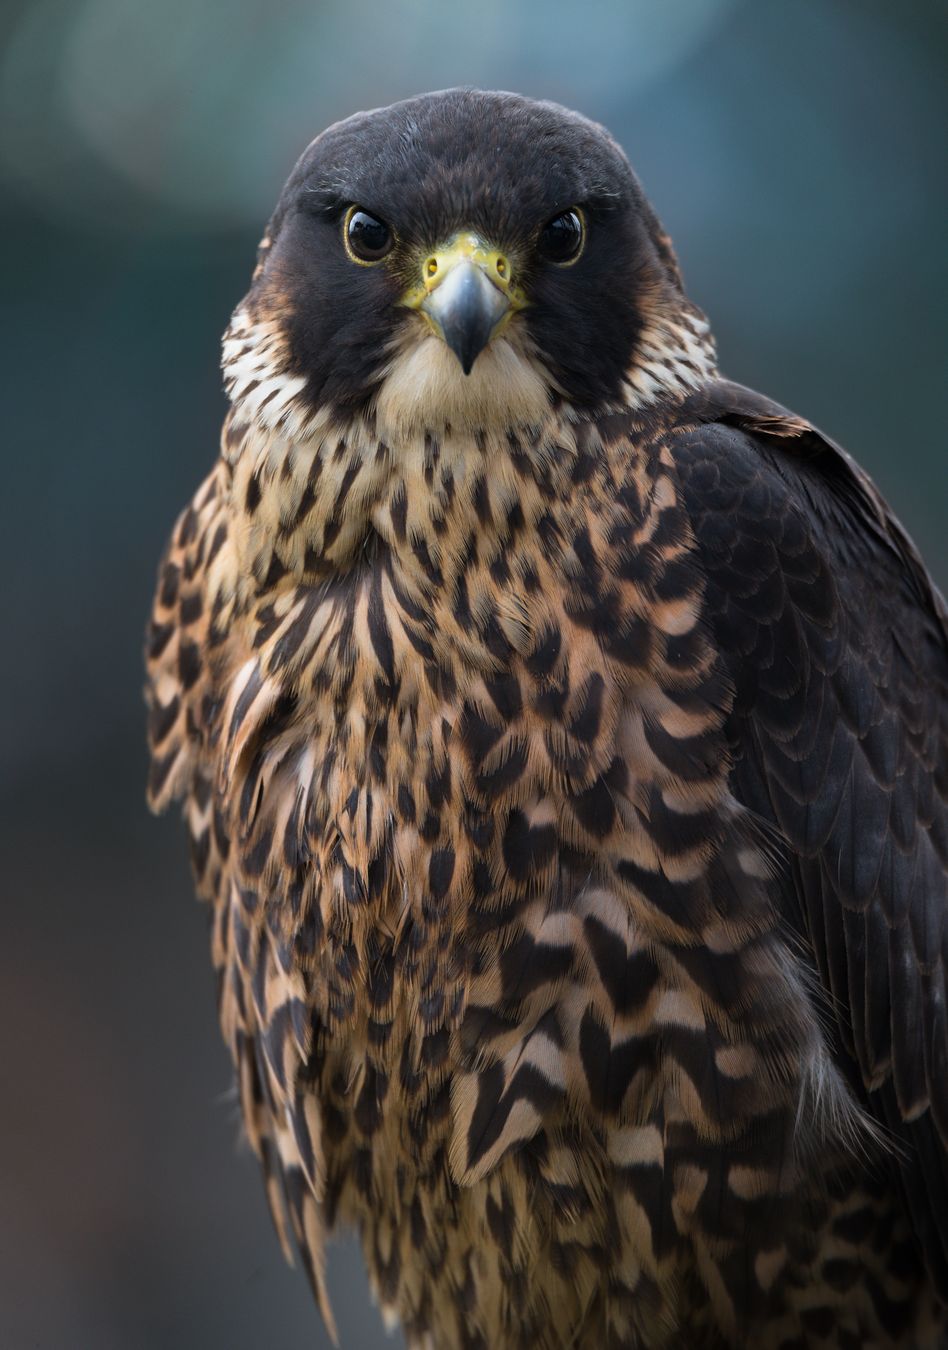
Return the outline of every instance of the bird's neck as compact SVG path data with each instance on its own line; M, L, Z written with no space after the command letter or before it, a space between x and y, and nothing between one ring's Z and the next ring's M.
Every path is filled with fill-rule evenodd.
M602 474L602 446L596 423L551 414L542 425L507 431L422 433L405 438L395 449L363 422L321 441L293 442L231 421L225 428L225 446L232 459L231 500L242 586L248 596L288 586L315 584L365 569L382 551L420 603L433 591L453 593L459 577L472 574L472 557L479 576L506 578L519 567L518 536L547 536L551 550L556 550L558 524L593 472Z
M524 530L552 531L556 520L598 465L602 455L600 426L618 416L628 422L633 453L637 428L647 430L665 405L680 400L716 373L713 343L701 313L687 308L646 328L619 399L590 415L545 397L527 401L529 415L521 420L460 417L453 422L408 419L399 400L399 382L390 380L374 409L345 421L314 417L303 431L298 416L273 426L272 419L248 416L238 400L224 425L222 452L232 474L231 505L238 524L237 541L243 584L250 592L349 573L384 548L407 581L424 593L434 580L441 589L469 569L472 548L497 572L517 565L516 536Z
M319 581L360 570L383 550L407 585L421 597L433 585L442 591L470 566L471 549L490 567L512 566L517 533L533 528L569 495L592 448L593 426L550 415L544 424L505 432L448 430L447 435L422 432L404 437L396 449L363 419L328 437L298 443L230 419L224 433L225 455L232 465L231 504L236 521L240 572L248 592Z

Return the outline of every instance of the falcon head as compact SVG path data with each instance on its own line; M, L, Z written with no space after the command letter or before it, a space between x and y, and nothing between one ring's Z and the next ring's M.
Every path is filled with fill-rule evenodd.
M299 431L368 415L400 431L456 426L537 424L552 406L568 405L580 416L644 402L668 386L693 386L714 367L706 323L685 298L671 247L619 146L603 128L559 106L508 94L462 89L422 96L336 123L312 142L291 173L262 242L252 289L236 312L225 340L224 369L230 398L258 421Z

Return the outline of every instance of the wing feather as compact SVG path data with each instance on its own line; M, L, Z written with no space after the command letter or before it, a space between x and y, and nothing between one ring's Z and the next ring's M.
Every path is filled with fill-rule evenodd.
M737 385L710 385L685 411L694 419L673 449L680 480L706 572L709 611L737 693L730 731L734 757L732 789L743 804L778 829L784 843L781 891L787 919L805 939L828 996L841 1058L863 1100L903 1147L892 1158L920 1246L942 1298L948 1300L948 1002L948 626L945 605L912 544L873 486L847 455L802 420Z

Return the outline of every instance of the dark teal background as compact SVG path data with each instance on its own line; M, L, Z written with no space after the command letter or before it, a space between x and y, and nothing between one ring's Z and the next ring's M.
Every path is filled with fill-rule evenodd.
M326 1345L301 1274L285 1270L267 1218L255 1163L238 1144L237 1109L216 1027L203 912L193 900L181 827L145 815L141 643L156 563L172 521L212 462L224 406L217 367L219 337L249 278L255 244L282 180L307 139L332 119L421 90L468 82L559 99L606 123L623 143L676 243L691 293L712 317L724 371L808 415L850 449L879 482L944 584L947 575L945 433L947 7L908 0L586 0L483 0L457 9L428 0L341 3L31 0L0 15L0 223L3 261L2 726L3 925L0 952L0 1348L49 1350L254 1350ZM384 1337L351 1244L332 1258L330 1282L345 1347L381 1346Z

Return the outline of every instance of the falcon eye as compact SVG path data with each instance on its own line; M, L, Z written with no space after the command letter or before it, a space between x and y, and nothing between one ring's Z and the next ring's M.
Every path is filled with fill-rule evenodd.
M394 243L392 231L384 222L357 207L351 207L346 215L343 230L344 243L348 254L356 262L367 264L379 261L389 253Z
M546 224L540 234L538 248L542 258L561 266L566 266L576 261L582 251L585 240L585 228L583 216L578 209L573 209L559 215Z

